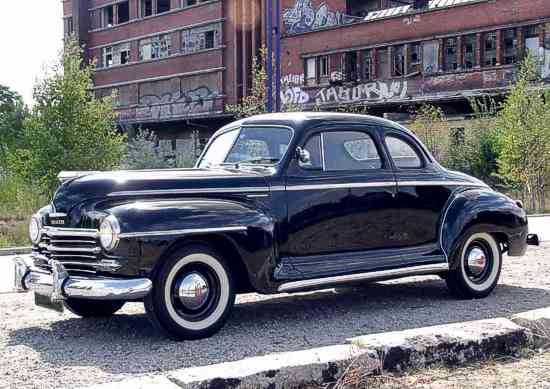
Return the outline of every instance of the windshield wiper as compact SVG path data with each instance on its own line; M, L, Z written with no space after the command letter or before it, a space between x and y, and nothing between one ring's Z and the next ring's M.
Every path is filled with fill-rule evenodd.
M260 158L256 158L240 161L235 163L235 167L239 169L239 165L246 164L252 164L264 162L269 163L274 163L279 162L279 158L263 157L258 157Z

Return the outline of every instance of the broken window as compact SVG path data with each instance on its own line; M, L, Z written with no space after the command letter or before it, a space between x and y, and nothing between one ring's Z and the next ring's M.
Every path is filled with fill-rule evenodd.
M187 29L182 31L182 53L187 54L203 50L218 48L221 44L221 24L217 23L217 24Z
M392 76L400 77L405 75L405 65L404 46L401 45L393 47L393 54L392 58L393 66Z
M205 42L204 47L206 49L211 49L215 47L214 40L214 31L206 31L204 34L204 38Z
M312 86L316 84L317 84L317 69L316 58L308 58L305 63L305 73L306 85L308 86Z
M438 71L439 65L439 41L429 41L423 43L422 49L423 61L423 73L434 73Z
M444 70L449 71L453 71L458 68L457 57L457 38L447 38L444 42Z
M113 5L102 8L102 23L101 27L105 28L114 26L114 7Z
M463 45L464 67L466 69L470 69L474 68L477 64L476 59L476 53L477 39L476 35L468 35L463 37Z
M351 16L360 17L366 17L370 11L374 11L380 9L380 0L347 0L347 14Z
M363 52L363 79L367 81L369 81L373 79L373 73L374 67L373 54L372 50L367 50Z
M102 61L103 67L108 67L126 64L130 62L130 43L126 43L114 46L106 47L102 49Z
M64 32L65 36L68 36L73 34L74 32L74 25L73 18L72 16L64 19Z
M514 29L504 30L503 36L504 50L504 64L514 64L517 60L517 56L518 44L516 30Z
M330 74L329 61L329 56L322 56L320 57L319 58L319 74L322 82L327 82L329 78Z
M526 53L530 53L538 62L539 59L539 48L540 44L538 26L528 26L525 31L525 45Z
M170 11L171 7L171 0L157 0L157 13L162 13Z
M198 2L198 0L182 0L182 7L188 7L194 5L196 5Z
M141 0L140 5L140 11L141 17L145 17L153 15L153 0Z
M164 34L159 36L154 37L140 40L139 44L140 56L141 61L167 57L171 55L171 38L170 34Z
M377 52L377 59L376 64L377 68L376 70L377 78L382 79L386 79L390 78L390 65L388 62L388 51L387 47L382 49L378 49Z
M347 52L344 56L344 75L345 81L355 81L358 79L357 58L357 52Z
M497 58L496 45L497 45L496 32L492 32L484 34L484 53L483 60L484 66L496 66L497 62Z
M421 44L419 43L412 43L409 48L409 69L408 73L413 73L420 72L421 70L422 59L421 50Z
M130 2L126 1L117 4L118 10L118 17L117 24L121 24L124 23L129 22L130 18L130 10L129 3Z

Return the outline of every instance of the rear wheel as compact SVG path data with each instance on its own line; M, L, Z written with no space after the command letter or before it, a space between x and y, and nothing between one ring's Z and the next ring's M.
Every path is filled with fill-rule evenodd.
M500 276L502 264L502 254L497 241L491 234L485 233L473 233L468 236L461 247L456 254L457 265L454 270L450 271L447 275L445 279L449 288L454 295L461 298L482 298L487 296L493 291L497 284Z
M193 245L177 251L164 263L155 276L153 289L144 300L147 313L153 324L171 338L177 340L188 340L209 337L218 331L224 324L234 304L235 298L235 291L233 279L227 265L221 256L209 247L201 245Z
M112 315L123 307L126 301L104 301L68 298L64 302L64 304L67 309L76 315L86 318L91 317L107 317Z

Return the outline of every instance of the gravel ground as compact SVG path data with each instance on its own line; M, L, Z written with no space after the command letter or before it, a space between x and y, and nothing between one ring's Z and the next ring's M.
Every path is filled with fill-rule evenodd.
M366 379L369 387L381 389L477 389L550 389L550 351L520 359L508 359L497 361L482 365L474 365L457 369L431 369L402 376L388 375ZM344 389L355 389L354 386L349 386ZM365 385L356 387L363 389Z
M120 313L109 319L81 320L69 313L60 314L34 307L31 294L0 294L0 388L65 388L118 380L133 376L193 366L211 364L275 352L293 351L312 347L342 343L346 338L365 334L406 329L462 321L509 316L516 313L550 306L550 243L545 243L542 247L529 249L528 255L522 258L505 258L502 283L489 298L473 301L459 301L450 297L443 282L435 277L422 277L369 285L362 288L321 291L307 294L266 296L254 295L240 296L232 316L221 332L212 338L198 341L177 343L169 341L157 334L147 320L141 304L128 304Z

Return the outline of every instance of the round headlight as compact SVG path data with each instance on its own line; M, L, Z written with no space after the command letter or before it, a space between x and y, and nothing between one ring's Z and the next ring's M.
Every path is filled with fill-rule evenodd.
M41 222L38 216L34 215L30 220L29 225L29 237L32 243L36 244L39 243L41 236Z
M100 226L99 233L100 242L102 246L105 250L110 251L116 248L118 244L119 240L120 229L119 224L116 218L112 214L102 221Z

